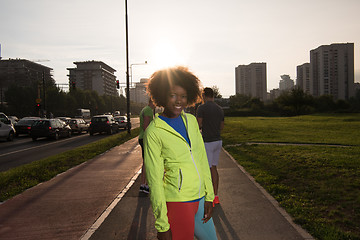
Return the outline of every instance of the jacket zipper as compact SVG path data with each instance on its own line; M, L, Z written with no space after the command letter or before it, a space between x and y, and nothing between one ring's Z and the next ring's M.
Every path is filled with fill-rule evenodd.
M191 146L186 143L189 149L193 163L196 169L198 175L199 181L199 198L202 196L200 196L201 194L201 177L198 169L193 156ZM185 113L184 116L186 123L186 127L185 125L186 131L190 142L190 137L188 131L188 123L187 118Z
M182 178L183 178L181 169L179 169L179 177L178 184L179 192L181 190L182 184Z
M201 177L196 164L193 156L191 148L189 146L189 149L193 163L196 169L198 175L199 181L199 198L202 196L200 196L201 194Z

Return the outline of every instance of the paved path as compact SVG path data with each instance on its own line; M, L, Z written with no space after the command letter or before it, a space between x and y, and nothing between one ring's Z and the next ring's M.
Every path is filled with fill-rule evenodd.
M136 138L62 174L47 182L30 189L0 205L0 239L14 240L65 239L99 240L122 239L156 239L156 232L154 228L154 218L152 214L149 199L145 194L139 192L139 181L137 177L141 164L141 152ZM216 206L214 210L214 221L219 239L269 240L312 239L304 230L292 223L290 218L266 192L223 150L218 168L220 177L219 193L221 204Z
M64 240L79 239L102 213L114 199L125 187L140 168L142 163L141 157L141 149L137 142L137 137L85 163L73 168L49 181L32 188L0 205L0 239L13 240L33 240L47 239L52 240L59 239Z
M250 240L271 240L312 239L312 237L299 227L291 222L290 218L283 210L279 208L277 202L272 198L240 167L236 163L225 151L221 151L220 162L218 167L220 178L219 192L221 204L216 206L214 210L214 221L219 239ZM90 238L90 240L117 239L143 239L156 240L156 232L153 227L154 221L149 200L144 194L138 192L139 186L139 181L135 181L134 185L117 206L113 210L101 225Z

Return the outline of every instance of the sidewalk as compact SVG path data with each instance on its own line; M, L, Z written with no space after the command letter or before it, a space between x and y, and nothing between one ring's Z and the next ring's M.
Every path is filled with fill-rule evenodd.
M220 177L219 196L221 204L215 206L213 218L217 232L218 238L224 240L228 239L237 240L281 240L314 239L298 226L292 223L291 219L284 210L280 209L277 202L242 169L232 158L226 151L222 151L220 157L218 169ZM139 181L135 181L134 185L125 195L118 205L113 210L97 230L93 234L89 239L93 240L116 239L141 239L156 240L156 232L154 228L154 220L151 210L149 198L138 191L140 185ZM81 240L86 240L89 238L85 238Z
M140 185L138 176L141 165L141 151L136 138L60 175L49 181L32 188L0 205L0 239L14 240L65 239L99 240L122 239L156 239L156 232L154 228L154 221L148 196L138 191ZM305 231L293 224L287 214L282 210L278 208L277 202L273 199L245 173L226 152L222 150L218 169L220 177L219 195L221 203L215 207L213 217L219 239L271 240L290 239L313 239Z
M47 182L42 183L7 201L0 205L0 239L13 240L43 240L47 239L52 240L78 240L96 220L121 191L124 189L132 178L141 167L142 162L141 155L141 149L138 143L138 139L134 138L126 143L112 149L104 154L100 155L89 161L71 169Z

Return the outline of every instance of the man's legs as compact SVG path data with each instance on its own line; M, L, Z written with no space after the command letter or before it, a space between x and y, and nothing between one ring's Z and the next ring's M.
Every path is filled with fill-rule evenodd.
M220 139L219 141L209 142L205 142L205 146L208 159L209 163L212 180L214 191L215 197L214 204L215 204L219 203L218 194L219 177L217 169L220 153L222 146L222 142Z
M218 191L219 177L217 169L217 166L214 166L214 165L210 168L212 180L214 190L214 194L217 195L218 195Z
M144 165L144 152L143 139L139 139L138 141L140 146L141 146L142 152L142 157L143 161L142 170L140 178L141 183L140 190L142 192L149 193L149 188L146 182L145 163Z

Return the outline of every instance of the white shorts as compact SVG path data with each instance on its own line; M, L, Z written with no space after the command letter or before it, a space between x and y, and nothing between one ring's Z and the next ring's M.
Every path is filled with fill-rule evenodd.
M221 151L222 145L222 140L218 140L220 141L206 142L204 143L210 168L213 166L217 166L219 161L220 149Z

